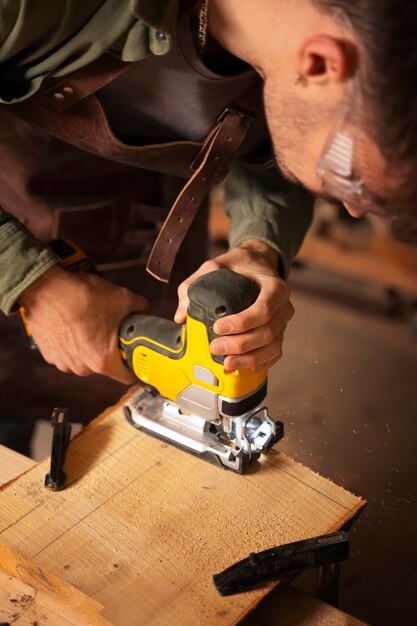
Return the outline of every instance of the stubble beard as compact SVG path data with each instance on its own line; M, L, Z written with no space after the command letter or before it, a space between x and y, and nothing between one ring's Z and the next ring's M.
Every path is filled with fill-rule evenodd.
M289 181L298 184L301 182L294 171L294 157L297 152L294 140L295 130L292 126L292 121L279 101L275 99L268 100L266 96L265 103L265 109L267 122L271 138L276 162L283 176Z
M264 90L264 98L266 117L272 141L276 162L284 177L291 182L301 185L317 195L318 189L307 182L315 179L313 175L315 164L309 150L309 140L311 140L311 131L321 127L326 120L335 112L326 105L313 106L296 95L279 89L275 86L270 87L266 82Z

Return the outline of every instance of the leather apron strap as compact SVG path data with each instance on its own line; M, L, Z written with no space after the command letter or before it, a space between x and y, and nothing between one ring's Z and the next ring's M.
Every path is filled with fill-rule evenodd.
M161 229L148 258L147 271L153 276L162 282L168 282L176 255L188 230L196 215L200 206L212 185L223 180L230 168L232 158L246 136L254 121L253 113L243 109L231 107L226 109L208 136L199 155L193 164L197 169L181 191L174 203Z

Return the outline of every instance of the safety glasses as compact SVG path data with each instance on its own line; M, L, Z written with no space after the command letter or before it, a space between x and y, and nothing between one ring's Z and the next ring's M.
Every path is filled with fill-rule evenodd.
M365 130L365 122L362 115L363 105L360 88L359 79L357 75L347 83L345 95L337 120L330 133L319 160L316 172L321 181L323 192L361 211L381 216L388 216L393 217L393 211L390 203L374 194L365 183L364 178L372 189L381 185L381 174L376 173L375 155L371 155L372 147L372 142Z

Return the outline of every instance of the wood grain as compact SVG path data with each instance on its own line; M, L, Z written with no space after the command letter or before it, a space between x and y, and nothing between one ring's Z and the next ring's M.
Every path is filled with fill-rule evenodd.
M49 461L43 462L0 491L0 542L63 579L104 606L103 616L116 625L168 624L172 626L203 624L236 624L267 593L268 589L222 599L214 589L211 578L213 574L255 551L339 529L364 507L366 501L351 494L305 467L278 453L267 456L251 474L240 476L220 469L136 430L126 422L119 403L99 417L72 441L67 456L68 489L53 494L42 487Z
M96 601L90 598L62 580L12 551L4 546L0 545L0 623L37 624L56 626L63 625L81 626L87 624L94 626L111 626L110 622L101 617L100 612L103 607Z
M0 444L0 485L1 485L15 478L19 474L20 474L34 466L37 463L27 457L12 450Z

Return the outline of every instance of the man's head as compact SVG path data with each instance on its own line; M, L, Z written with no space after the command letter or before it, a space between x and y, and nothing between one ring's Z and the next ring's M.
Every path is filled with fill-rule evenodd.
M255 3L248 0L214 0L214 5L228 5L222 16L227 23L221 43L253 65L265 79L265 106L277 160L284 174L318 194L341 200L352 215L359 216L368 211L398 216L396 223L409 238L416 237L417 231L417 135L417 0L409 0L400 4L394 0L281 0L261 0Z

